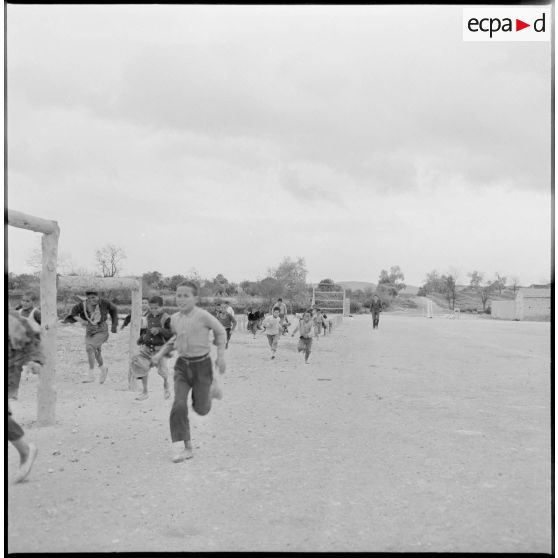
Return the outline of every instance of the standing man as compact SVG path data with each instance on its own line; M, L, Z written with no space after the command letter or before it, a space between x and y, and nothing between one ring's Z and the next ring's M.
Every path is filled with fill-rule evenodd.
M118 319L118 311L116 306L108 300L99 297L98 291L89 289L86 293L86 300L75 305L68 316L62 321L65 323L71 323L80 322L85 328L85 344L89 365L89 373L82 381L86 383L95 381L93 370L96 361L100 369L99 383L103 384L107 377L108 369L103 360L101 349L103 344L107 341L109 336L107 319L110 314L112 325L111 329L112 333L117 333Z
M377 329L379 324L379 317L382 310L382 303L378 295L374 293L373 298L371 305L371 310L373 326L373 329Z

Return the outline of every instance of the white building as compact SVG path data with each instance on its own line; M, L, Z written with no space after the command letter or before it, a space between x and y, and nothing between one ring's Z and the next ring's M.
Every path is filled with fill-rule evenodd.
M550 319L551 311L551 306L550 289L546 288L520 288L517 293L515 300L499 301L493 301L491 305L491 316L498 319L519 320L546 320Z

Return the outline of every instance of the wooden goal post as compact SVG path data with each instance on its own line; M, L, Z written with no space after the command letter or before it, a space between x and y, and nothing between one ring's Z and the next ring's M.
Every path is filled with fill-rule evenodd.
M7 209L7 225L42 233L42 265L40 277L40 297L42 342L45 361L39 374L37 419L39 425L46 426L55 424L56 392L54 387L56 364L56 340L57 314L56 278L58 247L60 230L57 222L25 214L18 211Z
M131 289L131 316L129 346L129 365L131 364L131 360L139 351L137 340L139 336L141 324L141 315L142 285L140 280L132 278L105 277L69 276L59 276L58 283L60 287L83 291L91 289L105 290L118 289ZM134 390L136 386L136 381L134 377L131 373L131 367L128 365L128 386L130 390Z

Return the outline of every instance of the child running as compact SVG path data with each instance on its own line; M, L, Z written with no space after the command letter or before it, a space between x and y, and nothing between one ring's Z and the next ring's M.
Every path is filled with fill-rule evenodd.
M323 317L319 309L314 308L312 311L313 317L312 319L314 327L314 331L316 340L319 340L319 337L321 332L323 321Z
M27 320L12 310L8 316L8 341L7 345L8 359L8 369L21 366L26 363L30 365L33 373L37 373L40 366L44 361L44 356L41 349L40 337L31 327ZM28 475L36 458L38 451L35 445L26 441L23 429L12 417L11 409L8 401L7 410L7 434L8 440L18 451L20 459L20 464L18 472L15 478L16 483L22 482Z
M228 349L228 345L231 337L232 332L235 328L237 324L237 321L234 315L229 312L227 308L227 303L221 303L220 307L218 308L216 317L225 329L226 333L226 340L225 349Z
M146 328L146 324L145 317L149 311L149 297L143 297L142 300L141 312L142 320L141 318L140 332ZM125 327L129 325L131 321L131 313L124 318L120 331L122 331Z
M118 311L116 306L112 302L100 297L98 291L89 289L86 293L86 300L75 305L68 316L62 321L66 323L71 323L80 322L85 328L85 346L89 364L89 374L81 380L84 382L92 382L95 380L93 371L96 361L100 370L99 382L102 384L106 380L108 369L104 363L101 350L103 345L109 338L107 319L109 314L112 322L111 333L117 333L118 317Z
M216 365L222 375L226 370L225 355L226 332L220 322L207 311L197 306L198 296L198 287L194 282L186 281L176 287L176 301L179 311L171 316L171 329L176 338L168 342L151 360L156 363L170 351L175 350L179 353L174 369L174 400L169 418L172 443L183 442L183 449L173 457L173 462L177 463L193 457L188 416L187 397L192 389L192 405L195 412L200 415L206 415L211 410L211 398L221 399L222 395L219 388L214 385L213 366L210 354L209 331L213 332L214 338L213 342L217 347Z
M294 336L297 331L301 331L297 348L298 352L304 352L305 358L305 363L308 364L308 359L311 352L313 333L314 325L310 311L305 311L297 326L291 335Z
M141 347L140 351L143 356L150 360L172 336L173 334L170 328L170 316L163 309L163 299L159 296L154 296L149 299L148 313L142 318L146 320L145 328L142 328L140 337L137 342ZM168 379L169 374L168 367L168 358L164 357L159 360L157 367L157 372L163 379L163 390L165 399L170 398L170 393ZM137 396L135 400L144 400L148 398L148 380L149 368L146 370L135 369L135 377L141 379L143 388L142 393Z
M280 310L277 306L272 310L272 315L265 317L262 323L263 330L266 334L271 351L271 359L275 359L275 354L277 349L278 341L282 331L282 324L279 316Z
M259 312L253 312L252 306L247 309L247 330L253 334L253 339L255 339L258 328Z

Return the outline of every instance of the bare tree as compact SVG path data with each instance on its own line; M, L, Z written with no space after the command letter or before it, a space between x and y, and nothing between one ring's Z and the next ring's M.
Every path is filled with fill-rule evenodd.
M483 285L479 287L479 293L483 307L483 311L486 311L486 306L491 294L495 288L494 284L488 281Z
M515 294L518 289L520 285L520 279L516 276L514 276L510 278L510 285L513 290L514 294Z
M504 276L501 276L497 271L495 274L496 278L493 283L494 288L498 289L498 293L500 296L502 291L505 287L506 279L508 279Z
M95 256L98 266L100 269L103 277L114 277L118 275L122 268L122 263L126 256L123 249L112 244L108 244L100 249L96 250Z
M26 264L33 269L33 274L37 276L40 275L42 268L42 249L40 245L35 247L26 259ZM63 275L67 275L75 266L70 255L59 251L57 258L57 272Z

